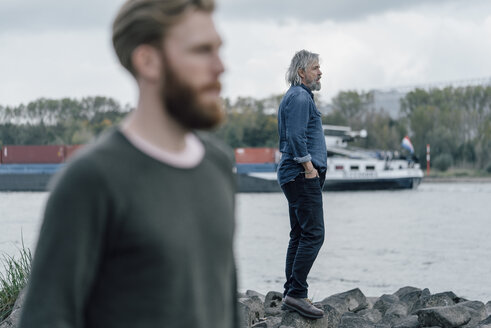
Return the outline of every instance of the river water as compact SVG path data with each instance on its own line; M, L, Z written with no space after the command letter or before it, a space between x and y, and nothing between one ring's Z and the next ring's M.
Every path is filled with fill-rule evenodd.
M459 296L474 300L491 301L491 234L491 184L467 183L424 183L416 190L349 192L324 192L324 208L326 227L326 239L309 276L309 297L319 300L332 294L359 287L366 296L379 296L385 293L392 293L401 287L410 285L421 288L429 288L432 293L452 290ZM288 240L289 225L286 199L281 193L251 194L238 194L237 199L237 220L236 253L239 272L239 290L251 289L264 293L271 290L282 291L284 259ZM21 245L21 233L26 246L34 249L39 229L43 207L48 193L0 193L0 251L14 256Z

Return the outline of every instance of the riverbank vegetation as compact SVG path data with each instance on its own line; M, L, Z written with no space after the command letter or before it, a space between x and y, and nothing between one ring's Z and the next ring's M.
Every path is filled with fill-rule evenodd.
M30 250L22 245L19 256L17 257L7 255L3 255L2 261L3 267L3 272L0 272L0 322L6 319L11 313L18 296L27 283L30 271L32 256Z
M323 103L321 99L317 99L318 107L328 113L323 116L323 124L346 125L355 130L368 130L368 138L355 141L354 146L376 149L402 150L400 145L403 137L408 134L415 148L415 153L420 160L422 167L426 167L426 144L431 145L431 167L440 172L458 172L464 170L470 174L491 175L491 86L470 86L427 90L416 89L407 93L401 100L401 111L398 118L391 117L385 108L375 108L374 92L343 91L333 97L330 104ZM105 97L87 97L80 100L74 99L41 99L14 107L8 106L0 106L0 145L25 144L79 144L88 142L105 129L120 122L131 108L129 105L123 106L113 99ZM228 120L214 133L233 148L242 147L277 147L278 140L276 111L283 95L275 95L264 99L244 98L239 97L234 101L224 98L224 106L228 114Z

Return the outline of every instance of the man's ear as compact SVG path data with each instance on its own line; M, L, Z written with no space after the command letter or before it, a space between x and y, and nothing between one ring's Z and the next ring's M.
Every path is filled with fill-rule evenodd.
M131 57L133 67L138 78L141 78L153 82L157 82L161 78L162 66L163 65L160 53L156 48L149 45L144 44L140 45L133 50Z
M303 79L305 78L305 71L303 69L299 68L298 71L297 70L299 76Z

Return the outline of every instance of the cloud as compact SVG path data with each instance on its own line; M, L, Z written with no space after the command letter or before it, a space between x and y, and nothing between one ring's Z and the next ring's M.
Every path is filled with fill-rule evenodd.
M0 89L0 105L14 105L31 101L41 97L48 98L56 98L71 97L78 98L99 95L113 97L123 103L136 101L136 91L129 75L122 69L114 55L108 36L93 30L81 30L68 33L62 31L41 33L34 35L24 35L21 39L17 36L0 36L0 45L9 51L0 51L0 71L4 80Z
M0 4L0 31L12 33L16 31L49 30L62 28L66 30L100 27L106 27L110 26L111 22L123 0L106 0L102 1L92 0L68 0L64 1L56 0L46 0L42 1L36 0L2 0Z
M219 11L215 17L218 28L225 41L222 53L227 70L223 80L225 97L250 96L259 98L281 93L287 90L284 74L295 51L305 48L320 53L323 73L321 97L326 102L341 90L353 89L362 90L491 76L491 29L491 2L484 0L454 1L448 0L413 0L420 5L410 6L409 0L336 1L340 6L335 8L331 0L301 2L297 0L269 0L219 0ZM110 96L124 103L135 101L137 92L133 80L120 66L112 51L110 24L123 0L87 1L31 0L0 0L0 71L5 82L0 89L0 105L16 104L33 100L39 97L81 97L95 95ZM315 13L312 8L319 9L318 19L311 19ZM336 18L322 19L325 12ZM363 10L365 1L374 6Z
M296 51L304 48L320 53L323 74L321 95L323 100L328 100L342 90L354 89L367 91L376 88L386 88L435 82L441 82L483 77L491 75L491 62L485 58L491 58L491 44L482 41L491 39L490 17L476 21L471 17L457 19L457 15L441 15L441 11L433 11L415 11L391 12L369 17L362 22L354 21L335 22L331 21L303 23L294 21L284 24L278 24L272 21L257 22L252 24L242 20L221 22L225 43L224 57L228 70L225 80L226 92L232 96L247 95L255 97L263 97L284 92L287 87L284 81L284 74L291 58Z
M341 1L337 0L311 0L307 1L289 0L218 0L219 12L225 17L230 17L236 19L256 21L267 19L279 21L293 19L303 21L321 21L328 20L341 21L362 19L372 15L384 13L388 11L397 11L406 9L421 5L432 5L456 2L457 0L372 0L345 0Z

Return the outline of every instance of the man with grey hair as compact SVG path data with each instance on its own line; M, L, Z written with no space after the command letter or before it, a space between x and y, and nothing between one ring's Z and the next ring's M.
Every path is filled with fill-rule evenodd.
M33 262L27 294L19 328L136 328L188 327L197 328L237 328L236 274L233 251L235 180L233 173L233 152L208 134L197 130L208 129L218 125L224 116L220 96L220 76L225 71L219 53L222 42L213 22L214 0L128 0L122 6L113 24L113 45L120 62L136 80L139 96L136 108L130 112L121 125L110 130L76 156L57 177L45 209L44 219Z
M302 49L294 55L286 75L287 80L291 86L280 103L278 114L279 148L282 155L278 169L278 181L288 201L290 221L290 238L286 257L284 293L283 307L299 312L303 316L314 319L323 317L324 312L313 305L308 298L308 290L307 277L321 247L324 240L324 226L322 196L322 192L327 166L327 151L322 127L321 114L316 107L312 91L319 91L321 86L320 79L322 74L319 63L319 55Z

